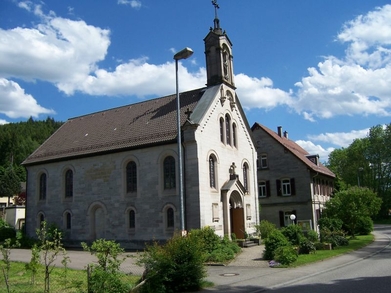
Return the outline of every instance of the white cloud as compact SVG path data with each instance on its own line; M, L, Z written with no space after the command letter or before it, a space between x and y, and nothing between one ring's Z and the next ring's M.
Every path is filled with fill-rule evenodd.
M320 162L326 162L328 159L329 154L335 149L331 147L324 149L321 145L317 144L315 144L311 141L299 140L295 142L299 145L309 153L309 154L314 155L318 154L319 156Z
M42 114L56 114L53 110L45 108L39 105L35 99L30 95L25 93L23 89L19 85L13 81L8 80L0 77L0 113L4 114L11 118L17 118L21 117L28 118L31 116L35 118ZM4 121L3 119L0 124Z
M84 81L97 66L96 63L104 59L110 42L109 37L110 32L87 24L83 21L74 21L67 19L56 17L46 16L47 20L43 23L39 24L36 28L22 28L18 27L10 30L0 30L0 77L11 78L18 78L30 81L38 79L50 82L57 85L59 89L63 91L67 94L72 94L74 86Z
M118 65L114 71L110 72L104 69L98 69L82 83L76 89L84 93L92 95L136 95L140 97L151 95L163 95L175 92L175 71L174 62L168 62L164 64L158 65L151 64L147 62L147 58L129 60L129 62ZM200 68L198 72L191 73L179 62L178 70L180 75L179 86L181 91L188 90L204 86L206 75L204 68ZM152 80L154 80L153 86L150 86Z
M137 0L118 0L117 4L127 5L131 6L133 8L140 8L142 6L141 1Z
M369 133L369 128L365 128L367 129L357 130L353 130L349 132L324 133L317 135L309 135L308 138L315 141L325 142L326 143L335 145L339 147L347 147L352 143L354 139L358 139L366 137Z
M332 56L326 57L324 61L319 63L317 68L308 68L309 75L296 84L298 88L297 99L291 106L298 112L303 114L306 119L314 121L314 117L329 118L338 115L368 115L391 116L391 93L390 89L391 79L391 5L386 5L364 15L360 15L355 19L346 23L338 36L338 40L348 44L346 55L342 60Z
M273 88L273 83L271 79L262 77L261 79L250 77L242 73L235 76L235 82L238 88L237 91L240 98L242 104L244 108L248 109L253 108L262 108L271 109L277 106L291 103L291 98L290 93L288 93L279 89Z
M8 124L10 122L5 121L7 120L0 119L0 125Z

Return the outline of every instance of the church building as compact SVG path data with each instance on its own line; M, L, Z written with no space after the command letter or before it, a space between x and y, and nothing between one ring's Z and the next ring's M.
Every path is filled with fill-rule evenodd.
M207 81L206 87L180 93L181 152L178 152L177 103L175 94L69 119L33 153L23 163L28 173L27 188L26 229L28 236L35 236L35 231L42 221L54 224L64 231L64 240L76 246L82 241L91 241L101 238L116 240L126 248L134 249L143 247L146 242L151 240L164 241L172 237L175 231L196 229L208 226L214 229L217 235L231 237L233 232L238 239L254 232L259 220L258 190L256 161L257 153L252 139L251 130L235 90L231 41L221 27L216 13L214 24L205 38ZM179 154L182 154L183 202L180 195L180 181ZM184 214L184 228L180 223Z

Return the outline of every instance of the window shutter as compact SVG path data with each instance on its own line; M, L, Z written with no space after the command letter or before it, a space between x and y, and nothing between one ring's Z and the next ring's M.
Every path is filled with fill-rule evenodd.
M282 196L281 184L281 180L276 179L278 180L276 180L277 194L278 196Z
M284 227L285 226L284 223L284 212L283 211L279 211L279 217L280 223L280 227Z
M297 215L296 210L293 210L292 213L293 214L296 216L295 220L293 221L296 225L297 223Z
M269 197L271 196L270 187L270 182L268 179L266 182L266 196Z
M293 178L290 179L291 189L291 195L296 195L295 184L295 179Z

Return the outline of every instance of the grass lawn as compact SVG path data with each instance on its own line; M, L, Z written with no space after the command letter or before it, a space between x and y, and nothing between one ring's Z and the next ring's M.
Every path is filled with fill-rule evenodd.
M336 256L350 252L356 250L365 246L373 242L374 238L374 235L364 235L362 236L356 236L356 239L349 240L349 245L345 246L339 246L332 250L318 250L314 253L310 254L300 254L298 258L295 262L290 265L292 267L299 266L319 261Z
M44 269L42 266L36 275L34 284L32 284L32 275L30 271L26 271L25 263L17 262L11 262L9 276L9 286L10 292L17 293L40 293L44 292ZM50 277L50 292L67 293L78 293L87 292L87 274L86 270L76 270L60 268L54 268L54 269ZM123 280L129 284L129 288L133 287L139 279L139 276L127 275L123 274ZM7 292L7 288L4 279L3 271L1 269L0 282L0 292ZM3 269L4 265L2 264L0 268Z

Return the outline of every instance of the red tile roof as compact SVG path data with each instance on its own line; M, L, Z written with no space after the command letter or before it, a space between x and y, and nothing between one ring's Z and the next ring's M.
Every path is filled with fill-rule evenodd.
M176 103L176 94L146 101L69 119L49 138L32 154L22 163L25 165L34 164L49 161L89 155L98 153L122 150L132 148L164 143L174 142L177 136ZM187 116L185 113L188 108L191 112L202 97L204 89L202 88L180 94L181 110L181 126L186 120Z
M307 157L311 155L295 142L283 136L280 136L275 132L265 126L258 123L256 123L252 126L252 130L257 127L261 128L263 130L293 154L311 169L315 172L318 172L328 176L335 177L335 174L322 164L319 161L318 166Z

